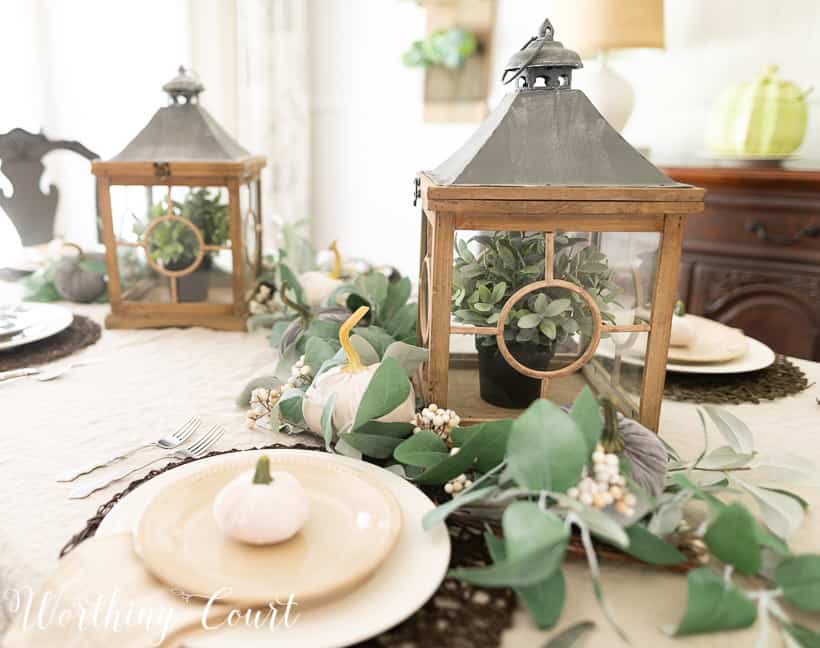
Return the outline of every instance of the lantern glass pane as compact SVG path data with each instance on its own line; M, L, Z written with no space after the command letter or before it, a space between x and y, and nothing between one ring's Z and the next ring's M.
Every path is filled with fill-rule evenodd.
M151 304L188 303L232 303L232 257L227 190L223 187L112 186L111 191L112 215L121 283L121 301Z
M456 232L453 259L453 297L450 324L462 332L452 335L448 406L469 418L496 418L510 415L510 409L521 409L541 395L560 404L570 404L587 384L599 396L608 396L627 414L638 416L647 332L640 330L610 330L606 327L646 328L649 322L659 238L658 233L585 232L554 232L552 256L548 252L549 237L543 232ZM503 325L504 348L500 348L496 330ZM464 334L470 327L480 327L480 334ZM552 258L552 271L544 273L548 257Z

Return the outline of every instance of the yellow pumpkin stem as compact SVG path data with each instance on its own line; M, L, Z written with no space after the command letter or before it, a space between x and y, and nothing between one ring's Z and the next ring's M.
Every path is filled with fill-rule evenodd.
M366 368L362 363L359 354L350 342L350 334L352 330L367 313L370 307L364 306L360 306L341 326L339 332L339 341L347 356L348 362L342 367L342 371L351 373L360 372Z
M334 256L334 263L333 268L329 276L334 279L340 279L342 271L342 258L340 253L338 249L336 241L333 241L329 247L329 249L333 252Z

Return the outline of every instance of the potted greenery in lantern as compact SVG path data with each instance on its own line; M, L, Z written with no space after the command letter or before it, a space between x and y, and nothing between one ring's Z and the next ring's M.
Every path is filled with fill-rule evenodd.
M519 289L544 277L545 242L543 233L511 232L481 233L469 240L479 248L474 253L464 239L457 242L457 255L454 263L452 308L455 319L461 323L479 326L496 326L505 302ZM537 370L546 370L556 352L568 341L578 340L584 348L592 334L593 322L588 304L576 293L560 288L547 288L528 294L513 306L504 328L504 338L513 357L524 365ZM577 284L590 294L600 309L603 321L614 322L612 315L607 312L607 305L617 298L619 288L614 282L605 255L590 245L587 239L558 234L555 238L554 277ZM479 336L475 337L479 360L480 395L483 400L497 406L515 408L526 407L539 396L539 381L518 372L507 363L499 350L495 336Z
M223 245L229 238L229 226L227 206L221 202L221 194L217 191L212 194L207 187L189 190L183 202L172 201L171 213L186 220L199 230L203 242L207 245ZM185 270L195 263L199 253L199 240L193 228L183 220L161 220L149 230L149 253L152 259L164 269L171 271ZM207 300L209 284L209 273L212 263L211 251L203 255L202 260L192 273L177 277L177 298L179 302L198 302ZM134 232L141 239L145 236L151 222L159 220L168 215L167 199L151 206L147 222L139 222L134 225Z

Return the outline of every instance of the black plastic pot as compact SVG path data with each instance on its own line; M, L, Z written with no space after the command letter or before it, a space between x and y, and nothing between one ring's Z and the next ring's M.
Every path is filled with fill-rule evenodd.
M478 352L479 364L480 396L486 402L500 407L520 409L525 408L540 396L540 380L521 374L507 363L495 344L488 346L482 345L480 337L476 337L476 347ZM538 370L546 370L554 353L553 350L534 344L510 342L507 346L512 356L526 367Z
M177 286L177 301L181 303L202 302L207 301L209 288L210 273L206 267L203 258L203 261L195 271L189 274L182 276L176 278ZM168 270L176 271L184 269L190 266L190 261L184 260L166 266Z

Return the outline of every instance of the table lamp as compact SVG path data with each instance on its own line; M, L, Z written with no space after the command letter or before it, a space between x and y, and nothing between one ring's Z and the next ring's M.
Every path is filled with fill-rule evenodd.
M588 97L612 126L622 132L632 112L634 104L634 92L629 82L608 65L608 53L614 50L637 48L664 48L664 9L663 0L559 0L551 6L551 14L556 24L560 24L562 41L570 43L585 58L598 55L597 61L585 67L580 82Z

